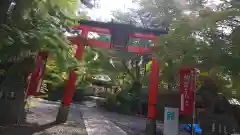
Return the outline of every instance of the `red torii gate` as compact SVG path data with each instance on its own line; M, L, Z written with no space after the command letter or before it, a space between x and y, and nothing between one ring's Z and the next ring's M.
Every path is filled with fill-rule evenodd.
M142 54L151 52L153 50L150 48L141 48L134 46L127 46L128 42L129 42L129 38L137 38L151 40L154 42L155 47L158 43L158 36L162 34L168 34L167 30L163 29L153 30L155 29L147 29L135 27L129 24L122 24L110 22L111 23L106 23L94 21L80 21L80 26L73 27L73 30L82 32L79 35L74 37L69 37L69 39L73 44L77 45L75 56L80 62L83 56L84 50L84 46L87 45L94 47L108 49L113 49L123 51L132 52L138 54ZM148 116L147 129L149 129L150 134L155 134L156 129L156 115L157 111L156 106L157 103L159 70L160 70L158 61L153 57L152 60L152 69L150 79L149 97L148 106ZM77 75L74 71L70 71L68 80L65 88L63 97L56 120L58 122L65 122L67 119L69 106L72 102L72 98L75 92ZM40 83L41 85L47 58L47 53L43 52L39 52L39 53L36 59L36 67L32 74L29 84L27 89L28 95L35 95L39 91ZM95 32L101 34L107 34L111 35L111 43L102 42L92 39L87 38L89 32Z

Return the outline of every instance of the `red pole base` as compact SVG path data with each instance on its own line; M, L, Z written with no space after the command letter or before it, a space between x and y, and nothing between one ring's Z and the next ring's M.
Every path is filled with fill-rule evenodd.
M66 88L65 88L63 97L62 102L64 105L70 105L72 101L72 98L74 95L76 87L77 74L73 71L71 71L69 75L69 79L67 83Z
M67 105L61 104L56 118L56 123L65 123L67 120L69 109L69 105Z
M66 86L64 93L64 96L61 104L56 118L56 122L59 123L63 123L67 121L68 113L69 108L72 101L72 97L74 96L75 90L75 85L77 77L76 73L74 71L71 71L70 75L69 73L69 79Z
M146 126L145 133L147 135L156 135L157 134L156 129L156 120L149 120L149 118L146 122Z

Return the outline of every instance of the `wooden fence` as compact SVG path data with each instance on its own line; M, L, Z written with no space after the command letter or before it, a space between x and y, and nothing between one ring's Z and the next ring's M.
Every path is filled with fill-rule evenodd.
M224 114L225 115L222 115L207 116L200 118L200 127L201 127L203 131L203 135L224 135L239 134L240 132L240 131L235 119L234 120L233 116Z

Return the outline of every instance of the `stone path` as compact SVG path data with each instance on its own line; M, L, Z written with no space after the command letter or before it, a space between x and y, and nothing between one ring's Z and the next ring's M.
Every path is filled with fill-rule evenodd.
M85 102L85 105L81 107L81 111L83 112L83 116L84 122L86 126L87 132L88 130L88 135L134 135L138 135L144 132L145 126L145 119L141 118L137 118L123 115L119 115L119 114L102 111L98 111L100 110L91 106L95 106L93 102Z
M3 135L63 135L139 135L143 133L145 128L145 119L140 117L135 117L117 114L117 113L106 112L95 107L96 106L95 102L91 101L87 101L82 104L72 104L71 106L69 115L67 123L63 124L57 125L53 123L56 117L59 105L59 102L52 102L44 100L36 99L32 99L30 103L34 104L29 111L27 118L27 122L30 123L30 126L25 126L12 128L8 128L4 129ZM161 130L163 129L163 124L158 123L158 129Z

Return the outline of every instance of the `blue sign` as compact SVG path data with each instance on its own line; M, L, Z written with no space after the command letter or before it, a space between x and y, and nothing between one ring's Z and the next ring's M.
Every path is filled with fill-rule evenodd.
M175 115L175 112L167 112L167 120L174 120L175 118L174 119Z
M164 134L167 135L179 135L179 117L178 119L179 113L179 109L177 108L165 107L165 111L164 116L165 114L164 121Z

